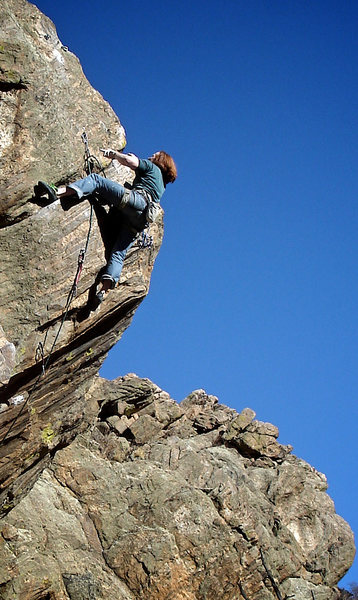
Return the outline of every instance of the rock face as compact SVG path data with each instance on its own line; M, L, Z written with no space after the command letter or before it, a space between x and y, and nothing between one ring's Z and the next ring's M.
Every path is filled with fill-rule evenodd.
M69 207L59 202L38 204L33 197L33 185L40 179L62 184L85 174L85 146L82 140L84 114L90 151L97 156L99 147L122 148L125 144L125 133L118 119L108 104L88 83L76 57L60 43L53 24L34 6L23 0L4 0L0 15L1 38L0 45L0 140L0 261L2 266L0 308L0 439L3 443L0 449L0 504L10 496L16 500L32 482L53 449L66 443L87 423L85 393L105 356L129 324L136 308L148 292L151 269L162 240L163 228L161 220L151 226L152 248L140 249L137 243L128 254L120 284L98 310L90 312L88 301L95 288L96 277L105 263L105 245L110 224L104 208L96 207L85 261L76 296L66 313L64 308L76 274L80 250L85 246L89 229L90 205L87 201ZM95 167L107 166L106 175L119 182L130 181L132 172L115 162L108 165L91 165ZM39 379L43 357L46 364L46 376Z
M150 275L163 235L163 220L151 226L152 248L140 249L137 244L127 256L120 284L98 310L90 310L88 301L105 258L107 214L96 208L85 262L75 298L64 312L77 267L77 258L86 241L91 207L87 201L68 208L58 202L35 203L31 187L39 178L62 184L84 174L83 116L92 153L102 146L124 147L126 134L112 109L88 83L75 56L58 41L54 25L26 0L4 0L0 17L0 130L0 259L2 265L0 311L0 600L91 600L113 598L133 600L218 600L339 600L336 584L351 565L355 549L350 528L335 512L324 476L290 453L293 448L279 444L277 427L255 420L255 413L246 407L238 414L201 390L195 391L179 405L150 381L129 374L110 383L96 374L107 352L121 336L149 287ZM104 166L109 177L121 182L130 181L130 172L113 163Z
M277 443L277 430L271 425L254 420L254 413L246 409L238 414L201 390L194 392L179 405L150 381L130 375L112 382L97 377L87 394L87 401L96 417L95 425L55 454L30 491L2 520L2 543L0 547L2 598L102 599L107 598L160 600L233 599L273 600L286 598L332 600L339 597L334 585L346 571L354 553L351 529L335 512L333 504L326 492L326 478L303 461L290 455L291 448Z

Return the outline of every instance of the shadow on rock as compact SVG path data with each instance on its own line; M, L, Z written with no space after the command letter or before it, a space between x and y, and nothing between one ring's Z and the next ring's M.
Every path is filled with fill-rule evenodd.
M104 266L99 272L96 277L95 281L89 289L87 302L86 305L78 309L76 313L76 320L80 323L89 318L90 314L95 311L99 307L99 303L96 296L97 287L101 280L101 276L103 272Z
M67 211L74 206L78 205L79 204L83 201L83 198L78 198L77 194L72 196L69 196L61 198L60 201L61 206L64 211Z
M42 208L47 206L53 203L53 199L52 199L47 196L39 196L33 195L29 200L32 204L36 204L38 206Z

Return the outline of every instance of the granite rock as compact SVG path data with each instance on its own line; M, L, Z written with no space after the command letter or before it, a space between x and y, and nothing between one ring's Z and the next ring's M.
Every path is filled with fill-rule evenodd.
M84 175L83 124L94 155L101 146L124 147L125 130L107 102L89 84L76 57L57 37L55 26L35 6L23 0L3 0L0 16L0 257L2 268L0 285L0 600L218 600L313 600L339 600L338 582L351 565L355 551L351 528L335 512L324 475L292 454L292 447L280 444L276 426L256 420L254 410L243 407L240 414L203 390L196 390L179 404L150 380L130 374L108 382L97 375L108 350L119 340L149 288L151 271L163 237L163 218L151 226L152 248L140 249L137 243L126 257L121 283L97 310L90 310L88 300L105 259L103 236L106 214L96 208L84 266L76 295L67 314L64 309L88 230L90 206L86 201L67 208L59 202L35 202L31 187L41 178L59 185ZM131 173L114 162L92 165L120 183L131 182Z
M88 398L98 407L95 424L62 449L58 449L29 492L1 521L0 563L3 567L2 598L51 598L58 600L89 597L100 600L109 597L137 599L239 600L274 600L288 598L320 598L338 600L339 592L335 586L350 565L354 552L353 537L349 527L335 512L333 503L326 492L327 484L325 477L303 461L284 451L268 460L265 448L253 458L243 455L238 446L224 437L240 416L200 390L178 405L155 385L132 374L110 382L97 377L88 392ZM273 426L250 419L250 426L265 435L276 431ZM217 411L232 417L213 425ZM198 410L210 429L197 424ZM192 423L192 430L186 429L187 421ZM118 426L123 421L123 432Z
M163 218L151 225L152 247L140 249L138 240L127 255L120 284L96 311L91 304L100 271L106 260L109 219L105 208L95 204L87 252L76 294L67 312L65 307L77 270L80 251L85 245L90 224L91 204L87 201L68 206L58 201L38 202L33 196L33 186L41 179L58 184L68 182L86 174L82 133L85 124L90 152L98 157L100 147L124 148L126 141L125 131L111 107L89 83L76 56L58 38L54 24L33 5L25 0L3 0L0 13L0 261L2 266L0 278L0 479L0 505L10 494L15 500L29 488L55 448L67 443L94 419L86 393L108 351L119 339L130 323L136 309L148 292L152 268L163 238ZM130 185L133 172L114 161L99 159L100 163L92 164L93 170L105 168L105 174L113 180ZM40 375L45 364L45 376Z

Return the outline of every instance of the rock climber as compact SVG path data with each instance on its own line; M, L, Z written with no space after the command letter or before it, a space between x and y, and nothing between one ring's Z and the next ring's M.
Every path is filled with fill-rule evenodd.
M132 189L129 190L120 184L97 174L93 173L82 179L68 185L55 188L41 181L33 188L37 197L47 194L53 200L72 196L80 200L97 193L100 204L107 204L118 212L120 217L114 241L107 264L101 276L101 288L96 295L96 304L100 305L110 289L114 288L120 277L124 259L138 232L143 230L146 225L146 211L149 201L159 202L168 183L173 183L178 175L175 163L172 157L163 151L156 152L147 159L141 159L131 153L127 154L110 149L101 149L105 158L117 160L121 164L132 169L135 173Z

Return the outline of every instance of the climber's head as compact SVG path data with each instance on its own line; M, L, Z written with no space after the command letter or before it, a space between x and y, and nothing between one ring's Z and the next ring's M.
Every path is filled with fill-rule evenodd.
M177 176L177 169L175 163L173 159L170 155L163 151L160 151L153 154L149 159L154 164L159 167L162 173L164 182L165 184L174 182Z

